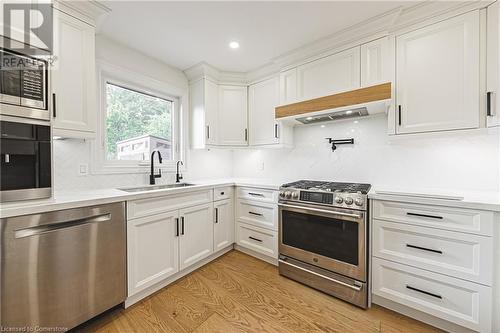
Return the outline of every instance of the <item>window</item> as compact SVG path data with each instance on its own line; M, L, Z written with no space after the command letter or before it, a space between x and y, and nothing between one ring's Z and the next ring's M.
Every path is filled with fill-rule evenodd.
M173 119L174 102L170 100L143 93L108 82L106 82L106 134L105 151L107 160L149 160L152 151L156 149L160 151L163 159L168 160L173 160Z

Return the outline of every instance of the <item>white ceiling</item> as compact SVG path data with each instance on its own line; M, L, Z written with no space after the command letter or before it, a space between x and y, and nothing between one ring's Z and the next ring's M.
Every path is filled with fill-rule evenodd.
M203 61L220 69L228 71L247 72L269 63L271 59L375 16L408 3L403 1L343 1L321 2L180 2L158 1L107 1L103 3L113 10L100 27L99 33L171 65L183 70ZM232 51L227 44L233 40L239 41L241 47Z

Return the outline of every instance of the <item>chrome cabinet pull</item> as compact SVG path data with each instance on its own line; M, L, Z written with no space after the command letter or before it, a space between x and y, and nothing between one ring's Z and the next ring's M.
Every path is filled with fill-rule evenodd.
M21 238L44 234L55 231L92 223L103 222L111 220L111 213L107 213L79 219L71 220L58 223L54 223L46 225L42 225L23 229L17 230L14 235L16 239Z
M356 291L359 292L363 287L359 285L352 285L332 278L318 273L288 262L284 260L280 259L278 261L283 264L288 265L295 268L314 275L325 279L337 284L347 287Z
M424 294L435 298L441 299L444 298L440 295L433 293L417 288L413 287L409 285L406 285L406 288L410 290Z
M489 91L491 92L487 92L487 116L495 116L496 114L495 92Z
M10 163L10 154L5 154L5 163L7 163L5 164Z
M407 212L407 215L410 216L423 217L437 219L443 219L443 217L441 216L433 215L423 214Z
M442 254L443 254L443 251L439 250L432 249L418 246L409 244L406 244L406 247L421 250L435 253Z
M259 216L263 216L263 214L259 213L257 213L249 211L248 213L252 215Z
M251 236L250 236L247 238L254 240L254 241L263 242L261 239L255 238Z

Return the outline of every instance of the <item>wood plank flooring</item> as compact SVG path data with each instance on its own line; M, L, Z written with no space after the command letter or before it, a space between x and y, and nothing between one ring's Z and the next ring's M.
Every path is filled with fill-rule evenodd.
M91 332L107 333L122 332L155 332L192 333L231 332L289 332L396 333L415 333L442 332L435 328L375 305L370 310L363 310L344 302L280 276L276 267L237 251L232 251L127 309L114 309L75 329L75 331L84 333Z

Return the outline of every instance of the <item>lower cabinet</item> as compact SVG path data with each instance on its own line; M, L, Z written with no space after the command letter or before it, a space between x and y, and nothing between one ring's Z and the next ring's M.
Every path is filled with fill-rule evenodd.
M128 295L130 296L163 280L179 271L179 238L177 235L177 222L180 211L176 210L174 211L127 221L127 228L128 276Z
M213 243L214 249L214 253L234 243L234 233L235 229L234 224L234 214L233 203L232 199L228 199L214 202L214 239Z
M180 239L179 248L180 268L181 270L207 257L213 253L213 220L212 216L213 209L212 203L183 209L179 210L180 220Z

